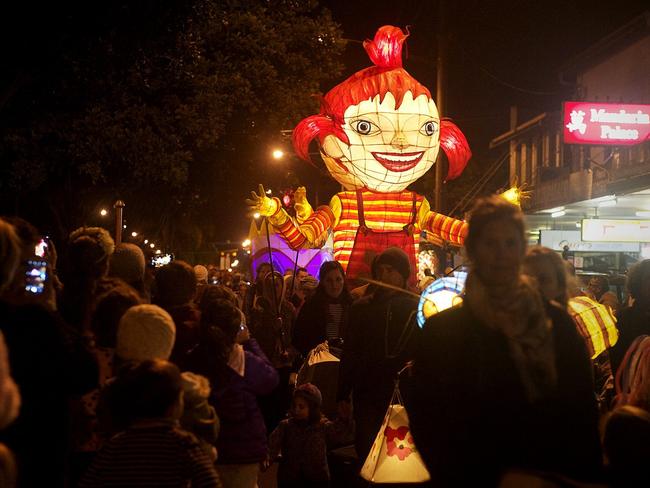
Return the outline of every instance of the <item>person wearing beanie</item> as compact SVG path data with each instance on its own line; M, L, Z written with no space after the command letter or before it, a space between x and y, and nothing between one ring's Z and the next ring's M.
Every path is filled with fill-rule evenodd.
M14 273L12 282L0 292L0 328L6 343L11 374L20 392L21 403L16 420L0 431L0 439L15 455L20 474L20 486L36 486L65 487L66 479L67 450L70 440L70 401L96 387L98 375L97 363L87 344L73 328L63 322L52 306L54 295L51 280L47 280L43 293L35 294L25 292L24 269ZM3 219L12 226L18 241L21 262L32 259L42 234L28 222L17 217ZM6 392L0 392L0 399L8 399ZM15 405L7 405L11 417Z
M112 437L96 455L78 486L82 488L93 488L103 486L134 486L223 488L212 460L193 435L180 429L179 423L183 410L183 383L180 371L172 363L159 359L144 361L124 367L114 381L114 404L128 413L126 428Z
M341 411L339 417L334 421L330 421L321 414L322 396L320 390L312 383L305 383L295 388L289 418L282 421L270 436L269 445L270 461L279 460L277 479L279 488L284 488L308 486L313 487L329 487L330 475L327 460L328 449L348 443L354 435L354 424L348 411Z
M157 269L155 280L155 290L154 303L165 309L172 317L176 327L176 339L170 360L182 370L186 370L186 363L189 352L199 343L199 327L200 313L194 302L197 289L197 280L193 267L183 260L176 260L165 266Z
M207 284L208 280L208 271L206 267L202 265L195 265L193 269L195 274L196 280L198 284L203 284L203 285Z
M392 246L379 254L372 263L372 272L375 279L385 285L377 284L361 298L352 305L343 345L343 351L339 371L337 400L340 408L350 408L350 402L353 398L356 427L355 445L359 461L363 463L379 430L392 395L396 375L413 356L420 333L416 320L418 297L407 290L410 268L408 257L402 250Z
M408 256L401 248L395 247L389 247L376 257L373 263L374 273L377 277L379 281L401 288L405 288L410 275L410 264Z
M208 271L206 267L202 265L195 265L193 269L196 279L196 291L194 301L195 304L199 304L201 300L206 288L208 285Z
M62 278L64 286L59 309L66 322L81 332L86 332L89 327L90 316L95 298L100 293L99 288L101 283L107 276L109 259L115 248L114 242L108 231L99 227L82 227L70 233L68 241L66 265L62 271Z
M163 309L155 305L143 304L129 308L120 320L117 333L116 354L122 361L141 361L147 359L169 359L174 345L176 330L172 317Z
M119 323L117 333L116 355L122 363L128 362L136 363L148 360L168 360L173 348L175 336L175 328L173 320L167 312L156 305L143 304L130 307L122 317ZM181 376L182 386L185 393L185 400L181 423L184 428L196 435L205 451L214 459L216 454L212 446L215 442L219 431L219 421L215 409L206 402L210 392L209 381L205 377L184 371ZM104 412L111 417L103 419L108 425L108 430L113 432L121 430L127 426L129 413L118 409L117 414ZM109 380L107 389L102 393L104 405L98 408L107 408L106 404L111 402L113 382Z
M145 257L140 247L130 243L120 243L115 249L109 260L109 268L108 275L112 277L120 278L144 296L146 292L144 283L145 271Z
M191 372L183 372L181 375L182 381L184 404L183 414L180 419L180 423L183 429L193 433L199 441L203 449L213 461L217 459L217 452L215 445L220 429L220 422L215 410L208 402L211 391L209 380L205 377Z

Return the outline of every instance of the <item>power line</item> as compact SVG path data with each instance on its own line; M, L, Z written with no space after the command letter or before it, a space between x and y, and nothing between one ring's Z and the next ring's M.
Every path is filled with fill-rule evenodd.
M463 47L460 43L454 43L472 63L481 71L490 78L502 85L519 92L539 96L550 96L559 94L560 90L552 91L546 91L534 90L520 87L501 79L486 68L473 56L466 50ZM452 37L450 40L455 41Z

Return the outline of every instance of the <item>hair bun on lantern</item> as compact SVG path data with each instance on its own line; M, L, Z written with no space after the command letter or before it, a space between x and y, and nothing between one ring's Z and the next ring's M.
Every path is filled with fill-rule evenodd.
M402 67L402 48L403 44L409 35L407 31L406 35L400 28L394 26L386 25L379 28L376 33L373 40L365 40L363 43L364 48L375 66L382 68L386 68L393 69Z

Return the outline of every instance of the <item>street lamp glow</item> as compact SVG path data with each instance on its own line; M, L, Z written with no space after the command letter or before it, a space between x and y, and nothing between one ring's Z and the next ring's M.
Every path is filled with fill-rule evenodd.
M108 213L109 212L105 209L101 209L100 211L100 215L103 217L107 215Z
M138 233L137 235L137 232L133 231L131 234L132 237L137 237Z
M125 229L128 227L125 225L123 225L123 228Z
M242 242L242 247L245 248L250 246L251 244L251 243L250 239L247 239Z
M153 242L149 244L150 248L152 248L152 250L155 246L155 245Z
M240 260L236 259L231 263L231 267L237 267L239 263L239 261Z
M155 254L161 254L161 250L159 249L158 248L155 252Z
M148 239L145 239L144 242L145 245L148 244Z
M260 214L259 212L255 212L253 215L254 219L258 219L260 218Z
M283 151L279 149L275 149L272 153L273 158L277 160L281 159L284 157L284 153Z

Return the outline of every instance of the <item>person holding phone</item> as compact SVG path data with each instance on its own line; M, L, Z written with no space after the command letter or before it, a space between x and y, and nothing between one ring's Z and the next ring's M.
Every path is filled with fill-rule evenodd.
M98 375L97 365L93 356L86 348L80 336L64 322L52 307L54 293L49 276L49 264L45 265L46 277L36 277L43 282L42 292L34 293L27 289L26 278L32 279L31 272L35 267L30 261L37 262L43 258L35 255L36 247L42 237L31 224L21 219L11 217L10 222L15 228L19 241L22 269L15 273L11 282L0 294L0 331L4 334L10 354L10 367L22 396L22 405L17 420L0 434L0 442L4 442L15 454L18 466L21 486L37 486L62 487L65 483L66 454L69 434L67 427L69 421L68 402L73 396L85 393L96 386ZM37 292L41 286L35 285Z

